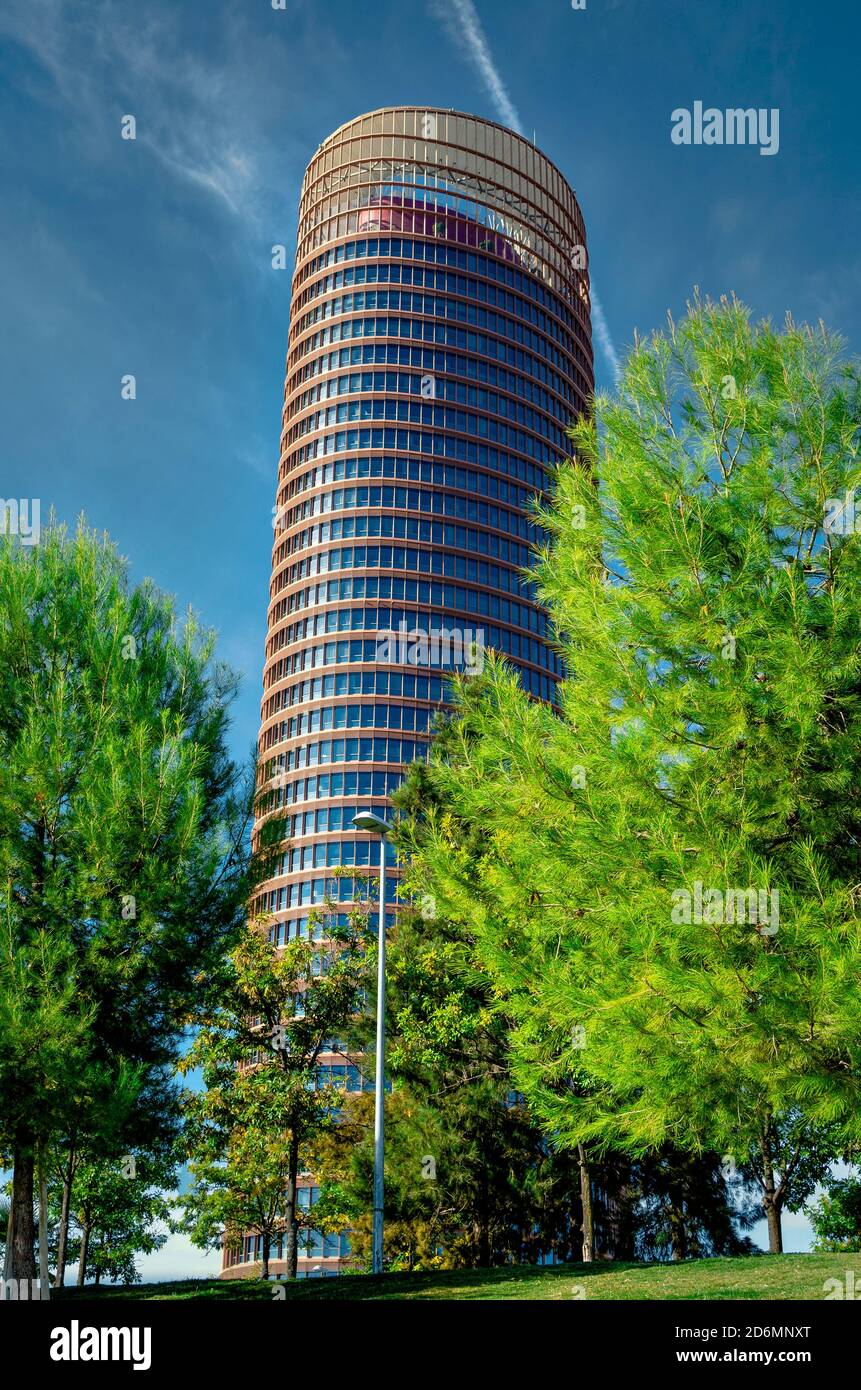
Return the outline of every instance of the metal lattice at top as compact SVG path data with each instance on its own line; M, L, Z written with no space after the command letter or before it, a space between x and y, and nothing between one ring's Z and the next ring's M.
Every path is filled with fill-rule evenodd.
M423 108L384 108L345 124L321 145L307 169L302 189L298 238L298 260L339 233L339 217L371 205L388 183L462 197L467 213L492 226L516 246L525 264L566 300L589 311L589 294L583 223L574 193L556 167L522 136L499 125L460 113Z

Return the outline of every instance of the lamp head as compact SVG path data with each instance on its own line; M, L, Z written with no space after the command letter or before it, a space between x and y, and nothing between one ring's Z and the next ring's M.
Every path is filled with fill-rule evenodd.
M357 830L384 835L390 832L393 827L382 818L370 811L361 811L353 817L352 824Z

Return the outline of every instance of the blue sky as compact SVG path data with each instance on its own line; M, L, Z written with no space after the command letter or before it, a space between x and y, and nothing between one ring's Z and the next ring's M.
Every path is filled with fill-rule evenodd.
M4 195L0 209L0 276L5 330L0 338L4 444L0 496L33 497L71 523L80 513L113 536L137 578L147 574L220 631L220 654L245 675L234 727L236 753L246 754L257 726L291 272L271 269L272 244L292 245L301 173L320 141L345 119L382 105L428 103L519 123L561 168L576 189L586 220L593 278L613 347L596 353L599 385L612 385L612 351L622 354L634 335L681 313L694 285L712 294L734 291L760 316L824 319L856 348L861 340L857 69L861 21L851 0L728 0L715 6L683 0L589 0L580 12L566 0L376 0L370 4L292 0L276 11L269 0L4 0L0 21L0 101ZM671 112L700 100L707 106L780 108L780 148L771 158L750 147L675 146L670 140ZM119 383L126 373L136 377L137 399L123 402ZM136 116L137 140L121 140L121 118Z

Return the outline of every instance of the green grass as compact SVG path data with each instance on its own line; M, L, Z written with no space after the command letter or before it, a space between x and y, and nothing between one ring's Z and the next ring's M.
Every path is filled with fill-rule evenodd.
M288 1299L333 1300L427 1299L446 1300L534 1300L565 1301L577 1298L608 1300L710 1300L733 1299L760 1300L823 1300L825 1281L834 1277L843 1285L847 1269L856 1269L856 1281L861 1284L861 1255L792 1255L710 1259L677 1265L603 1263L547 1268L506 1267L491 1269L306 1280L280 1285ZM53 1296L63 1300L116 1299L157 1300L219 1299L224 1300L273 1300L273 1284L258 1280L226 1281L208 1279L146 1285L67 1289Z

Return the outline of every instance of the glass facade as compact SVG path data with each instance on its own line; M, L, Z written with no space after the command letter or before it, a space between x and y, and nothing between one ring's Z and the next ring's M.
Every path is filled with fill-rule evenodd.
M561 669L546 618L523 571L541 537L530 513L531 500L548 486L548 469L567 453L565 430L594 390L584 223L573 192L557 168L527 140L493 123L449 110L388 108L352 120L323 142L306 171L301 194L280 447L259 747L263 815L289 807L290 837L271 880L261 886L253 908L269 917L276 944L308 930L307 909L327 896L348 904L354 880L327 876L326 869L379 865L379 842L350 828L357 809L389 815L389 800L410 761L425 758L433 713L445 704L451 670L478 671L489 648L505 654L532 696L551 701ZM303 1274L334 1272L345 1253L338 1240L315 1232L299 1263ZM322 1072L356 1091L366 1084L357 1063L333 1052L320 1056ZM256 1256L256 1237L248 1235L240 1249L225 1253L225 1272L239 1275ZM389 874L393 919L398 873ZM311 1203L315 1190L308 1179L301 1201Z

